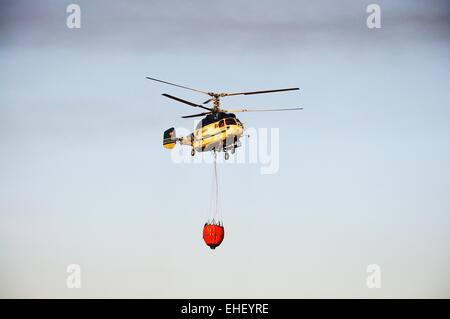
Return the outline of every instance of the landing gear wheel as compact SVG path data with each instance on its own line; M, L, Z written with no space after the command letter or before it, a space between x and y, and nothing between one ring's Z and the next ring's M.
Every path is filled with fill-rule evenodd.
M192 148L191 151L191 156L194 156L195 154L195 149Z
M234 154L235 154L236 148L238 145L238 140L237 136L234 136L233 142L233 146L231 150L231 153Z
M224 156L225 160L228 160L229 158L229 153L225 152Z

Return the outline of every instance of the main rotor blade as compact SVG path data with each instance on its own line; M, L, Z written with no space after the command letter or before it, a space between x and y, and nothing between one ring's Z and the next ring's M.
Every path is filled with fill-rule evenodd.
M221 110L224 112L228 113L247 112L262 112L281 111L288 111L299 110L303 110L303 108L299 107L297 108L292 108L274 109L253 109L255 110L249 109L231 110Z
M147 77L146 78L150 80L156 81L170 85L182 88L194 91L205 94L210 95L212 95L208 92L204 91L195 89L180 85L176 84L161 80L155 78Z
M225 96L244 95L261 94L266 93L270 93L288 91L299 90L299 88L286 88L284 89L276 89L272 90L254 91L248 92L230 93L225 93Z
M205 112L201 113L192 115L182 116L182 118L188 118L199 117L204 116L212 113L210 112Z
M212 111L212 109L207 107L201 106L203 105L196 104L180 98L164 93L165 94L161 94L164 96L182 103L187 104L194 107L199 107L205 109L209 111Z

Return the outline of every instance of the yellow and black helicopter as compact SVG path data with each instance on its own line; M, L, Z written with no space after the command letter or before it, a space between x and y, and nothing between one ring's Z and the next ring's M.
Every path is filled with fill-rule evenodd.
M191 106L201 108L208 111L197 114L182 116L182 118L204 117L198 124L194 132L186 136L180 137L176 137L176 133L173 127L165 131L163 135L163 146L168 149L173 149L178 141L181 145L187 145L191 147L191 155L194 156L196 151L224 151L226 161L229 157L229 151L234 154L236 148L241 146L240 138L244 135L244 126L234 113L241 112L258 112L279 111L302 110L303 108L264 109L252 110L247 109L231 110L225 110L220 108L220 98L228 96L247 95L299 90L299 88L291 88L257 91L233 93L218 93L203 91L172 83L149 77L145 78L167 84L201 93L211 97L202 104L197 104L165 93L161 95L166 97ZM213 103L213 108L205 106L211 102Z

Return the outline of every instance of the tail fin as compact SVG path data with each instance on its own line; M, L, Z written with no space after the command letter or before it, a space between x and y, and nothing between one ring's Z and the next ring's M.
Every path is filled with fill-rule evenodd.
M175 147L177 139L176 136L175 128L172 127L165 131L163 135L163 146L168 149L172 149Z

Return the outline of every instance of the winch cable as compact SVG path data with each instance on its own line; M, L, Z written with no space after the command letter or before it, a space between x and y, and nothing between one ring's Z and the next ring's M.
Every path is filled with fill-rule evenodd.
M219 192L219 184L218 180L217 163L217 154L214 150L214 171L215 191L215 213L214 211L216 222L219 223L221 222L220 201Z

